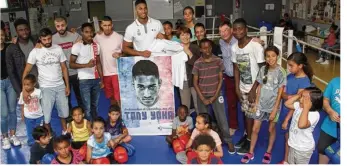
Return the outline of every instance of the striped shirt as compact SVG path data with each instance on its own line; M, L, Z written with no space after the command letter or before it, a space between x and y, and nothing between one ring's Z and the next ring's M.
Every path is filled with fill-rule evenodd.
M200 57L194 64L193 70L191 74L196 75L199 77L198 82L198 84L202 94L206 97L209 97L214 96L217 90L218 85L219 81L218 79L219 73L223 71L224 70L224 66L222 60L218 57L212 54L212 58L211 62L205 62L203 57Z

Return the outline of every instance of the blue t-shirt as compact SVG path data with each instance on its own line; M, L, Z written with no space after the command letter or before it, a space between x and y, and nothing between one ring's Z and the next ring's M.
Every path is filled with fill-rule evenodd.
M126 127L122 119L119 119L113 127L110 123L110 122L107 123L106 128L106 132L109 132L111 135L113 139L115 137L122 134L123 133L123 129L126 128Z
M111 140L111 136L110 133L105 132L104 135L104 140L100 143L96 142L96 140L93 135L88 139L87 144L88 146L92 147L92 151L91 156L92 159L96 159L105 157L111 153L110 149L107 145L110 140Z
M335 111L340 115L340 77L337 77L330 81L326 88L324 92L324 97L328 99L329 99L331 108ZM337 138L337 123L332 121L328 115L324 120L321 126L321 129L326 133L333 137Z
M285 90L288 95L293 95L297 94L299 89L304 89L311 86L311 82L309 78L307 76L299 78L297 78L296 79L295 74L290 73L287 77L287 81L286 88ZM284 101L283 104L282 110L288 112L289 109L288 108L284 106Z

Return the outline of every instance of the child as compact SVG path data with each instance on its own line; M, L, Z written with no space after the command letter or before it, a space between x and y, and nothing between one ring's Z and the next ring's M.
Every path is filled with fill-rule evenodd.
M284 87L286 83L286 73L284 69L279 65L277 63L279 52L278 48L274 46L270 46L265 49L266 66L263 66L260 70L257 77L257 81L259 82L256 104L254 110L256 112L251 139L251 144L249 152L242 158L241 163L248 163L249 161L254 159L254 152L255 146L257 141L260 128L263 121L270 121L269 128L268 130L270 135L268 147L262 161L265 164L269 164L271 161L271 154L276 135L276 130L275 126L278 120L281 101L281 95L283 91Z
M210 115L207 113L201 113L197 116L196 121L196 127L193 131L191 136L186 146L186 151L181 152L177 153L176 158L180 163L185 164L187 163L187 157L186 153L191 147L193 143L193 140L200 134L207 134L213 137L216 147L214 150L213 155L217 157L223 157L223 154L222 143L217 133L211 129L212 125L212 121Z
M29 146L34 145L35 141L32 135L32 132L34 128L43 124L43 112L41 106L40 101L42 97L41 90L36 88L35 89L36 83L36 78L33 74L29 74L24 77L23 84L24 89L28 92L29 96L30 96L29 103L24 103L23 96L22 92L20 95L19 103L21 106L21 116L23 121L25 121L27 132L28 140L28 144Z
M70 135L62 135L60 136L55 138L54 141L54 151L56 152L57 156L52 160L51 164L85 164L82 162L83 158L78 152L79 151L72 151L70 145Z
M293 119L290 126L289 136L288 143L289 147L288 164L309 164L312 155L315 148L315 142L313 136L313 131L319 120L320 116L319 112L323 106L323 95L320 89L316 87L309 87L304 90L301 94L298 94L289 99L285 102L285 106L291 110L295 110L293 115ZM298 102L299 98L301 100Z
M335 77L337 78L332 79L327 86L324 92L324 98L323 105L324 109L328 115L329 116L326 116L321 126L321 129L318 143L317 147L319 154L319 164L328 164L330 159L326 156L325 151L326 148L337 141L338 137L337 128L337 124L341 123L340 122L340 91L341 93L340 86L340 77Z
M88 120L84 119L85 113L84 115L84 111L81 107L77 106L73 108L72 109L72 116L73 120L72 122L68 124L68 127L67 132L71 134L73 138L72 143L72 148L75 149L80 149L87 141L92 133L91 132L91 124Z
M313 72L311 67L308 63L307 57L303 53L297 52L293 53L288 57L287 62L290 73L287 77L287 84L285 90L286 91L282 93L282 96L283 100L287 100L293 96L293 95L298 94L308 87L311 86L311 81L313 76ZM287 108L283 105L282 104L282 108L281 112L285 117L282 124L282 129L286 131L285 138L285 154L284 159L281 163L287 163L288 159L288 150L289 148L287 143L288 141L288 124L290 124L291 119L293 111L292 112Z
M173 121L172 130L172 134L166 137L166 140L169 145L171 145L173 141L174 140L183 135L188 134L190 135L191 134L194 127L192 117L188 115L188 107L185 105L181 105L178 109L178 116L175 117Z
M29 163L32 164L40 164L43 156L48 153L52 154L54 153L53 144L52 138L48 129L42 126L37 126L37 127L33 129L32 133L33 139L34 137L35 142L32 146L30 150L30 159Z
M180 41L174 33L173 30L173 26L171 22L169 21L165 21L163 24L163 26L165 34L165 39L173 41L180 42Z
M110 106L108 115L109 117L109 119L106 126L106 132L110 133L111 134L111 138L115 140L115 144L117 145L123 143L123 142L126 143L130 142L132 138L131 137L129 134L127 129L121 117L121 112L120 107L116 104Z
M327 50L336 44L337 38L335 33L338 28L338 26L334 24L333 23L329 29L329 33L330 32L327 38L324 42L322 46L322 49L326 49ZM319 51L320 57L316 62L322 64L329 64L329 54L328 54L325 52Z
M111 164L115 164L116 163L114 159L113 154L110 149L115 147L115 143L114 140L111 140L111 134L105 132L105 122L103 118L102 117L98 117L93 120L92 125L92 129L93 135L88 139L87 144L87 151L86 162L91 164L93 159L106 158L104 157L108 158Z
M194 143L195 144L194 149L197 155L192 158L193 159L188 159L187 165L188 164L223 164L223 163L220 158L213 155L213 149L215 149L216 145L213 138L209 135L205 134L200 134L195 138Z
M264 65L264 51L262 46L258 42L247 35L247 22L242 18L238 18L233 23L233 36L239 41L231 47L232 56L233 68L235 80L236 93L241 104L241 110L245 114L244 118L245 128L246 133L235 146L235 148L238 148L237 154L243 155L249 152L253 125L253 119L255 116L255 112L251 111L251 107L253 106L256 99L256 90L259 83L256 80L256 78L260 68Z
M212 54L212 41L206 38L200 41L200 51L202 52L202 56L197 60L195 61L192 73L194 75L193 80L194 87L197 93L197 105L199 112L204 113L208 113L208 106L212 104L214 114L217 120L218 127L222 130L223 139L228 145L228 152L231 154L235 153L234 145L232 144L232 140L229 132L229 128L224 109L224 99L220 91L222 86L223 78L223 74L224 66L222 60L218 57Z

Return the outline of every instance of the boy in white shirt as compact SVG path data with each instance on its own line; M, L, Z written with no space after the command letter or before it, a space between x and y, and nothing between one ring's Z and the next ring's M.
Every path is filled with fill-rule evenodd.
M33 129L38 126L43 124L43 112L41 106L40 101L42 97L40 89L35 88L37 81L36 83L36 78L33 74L28 74L28 75L24 77L23 84L24 89L29 93L29 99L28 103L24 103L23 96L22 92L20 95L19 103L21 106L21 113L22 121L25 121L27 133L28 141L27 141L29 146L33 145L35 142L34 137L33 139L32 133Z
M300 94L295 95L294 97L290 98L285 102L285 106L291 111L295 110L293 116L292 121L290 126L288 143L289 147L288 164L309 164L312 155L315 148L315 142L313 137L313 133L314 129L319 121L320 115L318 111L322 109L323 105L323 94L319 88L313 87L308 87Z

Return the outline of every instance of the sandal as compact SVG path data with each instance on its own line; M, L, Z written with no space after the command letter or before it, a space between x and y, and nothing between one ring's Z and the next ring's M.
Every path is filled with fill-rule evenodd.
M241 163L247 164L249 161L254 159L254 154L248 153L246 154L245 154L241 160Z
M271 154L271 153L266 152L264 155L262 162L264 164L270 164L272 155Z

